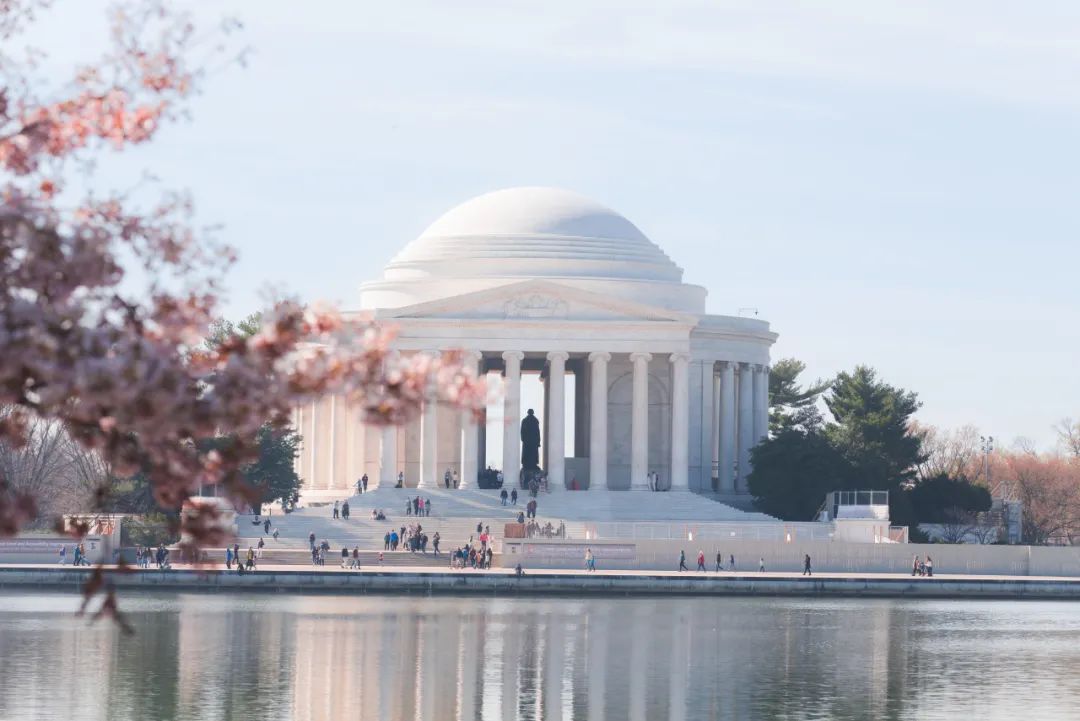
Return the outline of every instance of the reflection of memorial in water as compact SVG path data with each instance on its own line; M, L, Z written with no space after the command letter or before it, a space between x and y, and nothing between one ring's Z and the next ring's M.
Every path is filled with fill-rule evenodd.
M214 721L237 718L312 721L341 718L384 721L500 719L587 719L591 721L732 718L917 718L939 709L1020 708L1018 700L1049 713L1031 718L1070 716L1055 698L1080 699L1080 682L1061 676L1080 660L1080 626L1055 604L936 603L865 600L698 598L558 598L256 596L234 595L131 596L124 599L138 633L130 639L108 624L91 625L73 616L74 599L50 612L2 599L0 610L0 718Z

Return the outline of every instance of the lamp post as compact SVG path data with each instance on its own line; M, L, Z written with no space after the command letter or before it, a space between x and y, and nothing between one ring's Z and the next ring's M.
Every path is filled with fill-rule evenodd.
M980 436L981 448L984 458L984 475L987 488L992 491L992 487L990 475L989 460L989 456L993 449L993 445L994 441L993 436ZM1003 501L1007 496L1003 487L1002 497Z

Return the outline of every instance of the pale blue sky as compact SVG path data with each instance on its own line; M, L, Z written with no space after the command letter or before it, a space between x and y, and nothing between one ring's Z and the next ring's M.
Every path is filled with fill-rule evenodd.
M157 144L102 167L101 177L120 186L149 166L169 185L192 190L202 219L224 224L223 237L240 251L226 308L235 317L256 309L267 286L351 305L362 282L444 210L481 192L512 185L556 185L587 194L625 214L686 270L686 280L709 288L709 311L727 314L751 305L781 334L773 357L797 356L815 376L870 363L890 382L917 391L925 404L920 419L945 426L973 423L1007 442L1024 435L1049 448L1057 419L1080 415L1080 294L1077 290L1080 170L1080 2L734 2L548 1L308 2L193 2L209 18L235 13L248 25L239 42L253 47L249 67L217 74L194 103L192 122L166 131ZM57 63L74 54L97 25L99 0L59 0L47 26Z

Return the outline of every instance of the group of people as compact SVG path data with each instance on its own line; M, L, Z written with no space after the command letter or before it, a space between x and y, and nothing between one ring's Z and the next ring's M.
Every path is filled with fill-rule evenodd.
M349 503L346 499L339 507L339 502L335 500L332 511L332 518L336 520L339 519L348 520L350 516L350 508Z
M518 492L515 487L509 494L504 487L500 492L501 505L505 506L508 505L508 499L510 504L516 506L518 497Z
M368 481L368 477L367 473L364 473L361 478L356 481L355 485L357 490L357 494L360 495L367 491Z
M237 572L242 573L255 570L256 566L256 561L261 552L263 545L262 539L259 540L259 552L257 553L255 548L250 545L246 552L242 555L239 544L235 544L226 548L226 568L231 570L235 562Z
M78 566L91 565L86 556L85 545L81 542L74 545L73 556L73 565ZM67 549L67 545L60 545L58 561L60 565L66 565Z
M436 556L440 553L439 545L441 541L441 536L437 531L431 539L424 531L421 524L413 524L408 526L401 526L400 531L392 530L387 532L384 536L384 550L395 551L400 547L413 553L417 552L426 553L429 540L432 544L433 551Z
M480 570L491 569L493 560L493 548L483 539L479 548L470 542L462 547L455 549L451 555L450 564L451 568L470 568Z
M697 566L696 571L701 572L707 572L706 563L706 558L703 550L699 549L697 557ZM724 563L724 555L718 550L715 557L715 562L714 571L719 572L725 570ZM680 550L678 565L678 571L689 571L686 561L686 555L684 550ZM736 560L734 554L729 554L727 570L736 571ZM763 557L759 559L759 572L765 572L765 563ZM809 573L809 563L810 557L807 555L805 559L805 572Z
M155 563L158 569L165 569L169 568L169 550L160 543L156 550L149 546L141 547L137 546L135 551L136 557L136 565L141 568L149 568L151 563ZM76 547L76 565L80 565L80 559L86 566L85 555L80 553L79 547Z
M406 516L431 516L432 502L430 498L425 499L419 495L406 501Z
M531 538L537 537L548 538L566 538L566 527L562 520L556 528L550 521L542 526L535 520L531 520L525 525L526 537Z
M912 568L912 576L916 576L933 577L933 560L928 554L924 562L917 554L913 559Z

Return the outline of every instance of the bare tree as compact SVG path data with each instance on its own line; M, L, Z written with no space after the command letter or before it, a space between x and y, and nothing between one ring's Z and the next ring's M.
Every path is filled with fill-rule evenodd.
M1070 418L1064 418L1055 426L1059 439L1060 444L1064 448L1065 452L1074 458L1080 459L1080 421L1074 421Z
M26 425L25 442L20 448L0 440L0 482L14 492L29 493L38 498L42 522L47 522L49 517L67 513L81 512L91 508L95 496L108 478L107 468L98 455L75 442L58 421L31 417ZM12 412L12 407L0 408L0 421Z
M953 478L968 478L973 481L980 481L983 473L983 467L979 457L980 453L979 430L970 424L951 431L945 430L929 425L917 425L913 431L920 436L925 459L917 466L918 477L920 481L942 476Z
M950 508L945 510L941 536L942 542L955 544L962 543L978 524L974 513L960 508Z

